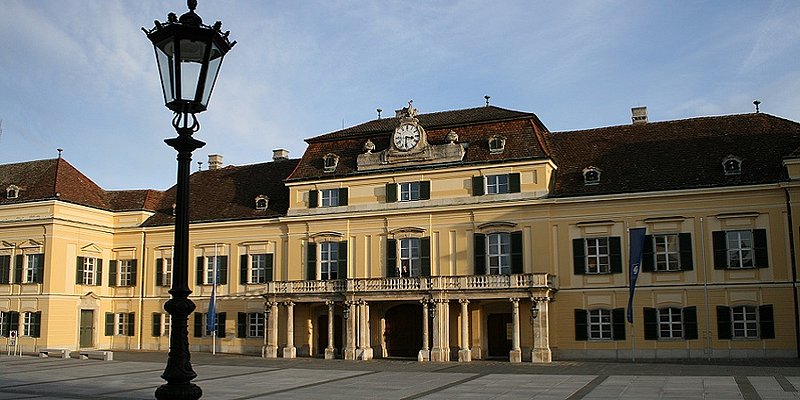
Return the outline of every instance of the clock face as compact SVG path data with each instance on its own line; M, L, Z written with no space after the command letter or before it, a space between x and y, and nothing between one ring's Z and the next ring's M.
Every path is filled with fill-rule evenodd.
M405 151L412 149L420 142L420 131L415 125L409 124L404 124L397 128L393 136L393 141L397 149Z

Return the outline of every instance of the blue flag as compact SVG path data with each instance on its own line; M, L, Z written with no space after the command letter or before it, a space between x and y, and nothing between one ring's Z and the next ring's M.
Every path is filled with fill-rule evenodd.
M629 297L627 309L627 319L629 323L633 323L633 303L635 286L640 271L642 255L643 255L646 228L633 228L629 230L630 239L629 242L630 253L629 258L629 274L630 280L629 293Z
M207 316L207 323L206 332L216 332L216 297L217 275L217 259L216 255L213 259L213 265L212 292L210 300L209 305Z

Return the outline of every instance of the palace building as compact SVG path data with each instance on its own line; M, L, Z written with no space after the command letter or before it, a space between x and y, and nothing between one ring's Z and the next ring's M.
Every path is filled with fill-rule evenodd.
M798 357L797 237L800 215L800 123L763 113L703 117L661 122L648 121L645 107L635 108L631 124L577 131L550 132L535 114L491 106L421 114L410 103L391 118L381 118L305 140L308 147L300 159L290 159L286 151L276 150L271 162L225 167L220 156L209 156L209 169L191 174L190 284L197 307L189 326L191 349L279 357L370 358L405 357L426 361L506 359L512 362L548 362L554 359L613 358ZM163 308L171 283L175 190L106 191L61 158L0 165L0 350L5 351L13 332L26 353L45 348L167 351L170 320ZM631 310L633 323L625 319L630 290L628 230L646 228L643 254ZM208 307L216 279L216 331L207 331Z

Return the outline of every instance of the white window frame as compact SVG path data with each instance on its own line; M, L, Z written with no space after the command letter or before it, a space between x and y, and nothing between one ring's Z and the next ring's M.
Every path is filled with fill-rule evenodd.
M683 316L682 309L677 307L669 307L665 308L657 309L658 334L660 339L683 339Z
M267 254L263 253L257 254L249 254L250 261L248 271L248 283L255 284L260 284L266 282L266 266Z
M611 268L610 245L609 237L596 237L592 238L584 238L585 253L585 270L586 274L607 274L611 273Z
M758 314L758 307L749 305L743 305L731 307L731 334L733 339L758 339L760 336Z
M403 202L417 201L421 199L421 185L419 181L414 182L406 182L398 184L399 188L399 192L398 201Z
M339 273L338 275L339 267L338 263L339 253L338 255L339 246L339 242L322 242L319 247L319 256L320 280L333 280L338 279Z
M118 260L117 283L116 281L117 286L134 286L133 277L133 271L132 260Z
M214 262L216 262L216 271L218 275L221 267L221 262L222 256L218 255L211 255L209 256L205 256L203 266L204 269L203 274L203 285L213 285L214 281ZM217 278L217 283L219 286L219 275Z
M130 317L128 313L115 313L114 316L115 321L114 330L114 336L131 336L133 332L128 332L128 325Z
M486 256L487 274L492 275L510 275L512 271L511 248L511 234L506 232L491 233L486 235Z
M510 180L508 174L500 174L496 175L486 175L486 194L504 194L509 193L510 187Z
M250 338L260 337L264 337L265 331L265 317L263 313L259 312L251 312L247 314L247 337Z
M22 324L20 336L30 337L32 332L31 332L33 325L33 320L35 313L33 312L23 312L19 314L21 314Z
M735 269L746 269L755 267L755 258L754 239L752 230L731 230L725 231L726 241L726 251L728 268Z
M208 312L204 312L206 313L202 313L202 337L208 337L212 336L212 332L207 330L208 326ZM218 331L220 318L220 312L215 312L216 315L214 328L214 332Z
M398 275L400 277L417 277L421 276L422 261L421 256L421 240L418 238L404 238L399 240L398 253L399 268Z
M339 206L340 202L339 195L340 191L337 187L336 189L326 189L320 190L320 207L334 207Z
M160 322L160 336L164 336L169 337L171 330L172 315L165 313L161 313Z
M590 340L604 341L609 340L613 340L613 323L612 310L608 309L599 309L587 310L587 338Z
M173 260L174 259L170 257L168 258L164 257L166 258L162 258L162 286L171 287L172 280Z
M82 285L96 285L97 273L98 258L94 257L83 257L82 280Z
M37 267L35 261L37 258L38 253L36 254L26 254L24 258L23 269L23 283L35 283L39 277L36 276L37 272Z
M653 243L654 271L678 271L681 269L680 260L679 234L653 234Z

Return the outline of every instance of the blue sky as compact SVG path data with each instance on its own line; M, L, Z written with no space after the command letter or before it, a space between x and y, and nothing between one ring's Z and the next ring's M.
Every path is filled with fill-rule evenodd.
M753 99L762 100L761 111L800 122L800 3L796 1L501 1L314 1L200 0L197 11L208 25L219 19L238 43L226 58L207 112L198 115L202 128L195 136L208 144L195 153L195 161L207 161L207 154L223 154L225 164L243 165L270 160L274 148L286 148L296 158L305 150L304 139L376 118L377 107L388 117L411 98L421 113L481 106L488 94L492 105L535 113L551 131L574 130L630 123L630 107L647 105L651 121L753 112ZM0 0L0 121L0 164L55 157L60 146L66 159L105 189L167 188L175 184L175 152L162 142L173 135L171 113L163 105L152 47L140 28L152 28L154 19L165 21L167 12L185 13L185 0Z

